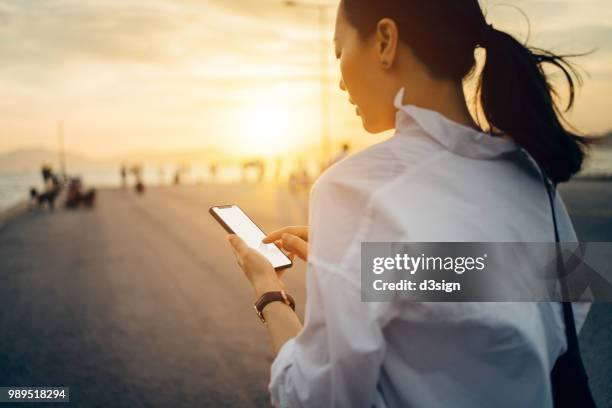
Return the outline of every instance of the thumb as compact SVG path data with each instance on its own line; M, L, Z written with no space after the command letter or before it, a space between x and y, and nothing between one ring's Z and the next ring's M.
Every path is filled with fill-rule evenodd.
M236 253L241 255L245 253L248 249L248 247L244 241L238 236L234 234L229 234L228 236L228 240L232 246Z
M283 248L284 250L294 253L303 260L306 260L308 251L308 245L306 241L295 235L287 233L281 235Z

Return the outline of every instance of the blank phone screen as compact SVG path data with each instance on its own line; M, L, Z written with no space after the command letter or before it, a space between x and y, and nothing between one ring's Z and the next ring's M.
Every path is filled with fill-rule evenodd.
M289 258L273 243L265 244L260 241L266 236L261 230L238 206L232 205L233 206L220 208L215 206L213 210L226 224L234 233L244 240L248 246L257 250L269 260L274 268L291 265Z

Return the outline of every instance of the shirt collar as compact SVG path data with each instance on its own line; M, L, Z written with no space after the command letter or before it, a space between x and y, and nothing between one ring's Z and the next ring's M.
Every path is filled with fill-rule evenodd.
M403 105L404 87L402 87L395 96L394 105L398 110L396 114L396 134L401 133L402 129L416 125L437 141L448 150L462 156L480 159L491 159L520 148L514 141L492 136L460 124L449 119L435 111L411 105Z

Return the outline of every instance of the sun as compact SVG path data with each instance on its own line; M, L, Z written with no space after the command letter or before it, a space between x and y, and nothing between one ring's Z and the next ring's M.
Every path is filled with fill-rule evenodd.
M237 130L240 134L239 140L241 145L239 150L244 154L258 156L274 156L286 152L294 147L295 140L295 136L291 128L295 116L290 108L274 105L250 105L241 108L239 126Z

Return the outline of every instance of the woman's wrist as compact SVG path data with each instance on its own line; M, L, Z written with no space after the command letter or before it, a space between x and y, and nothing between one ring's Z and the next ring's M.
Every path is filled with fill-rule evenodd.
M256 298L260 298L264 293L270 292L281 291L283 288L281 284L277 279L261 278L253 282L253 286L255 293Z

